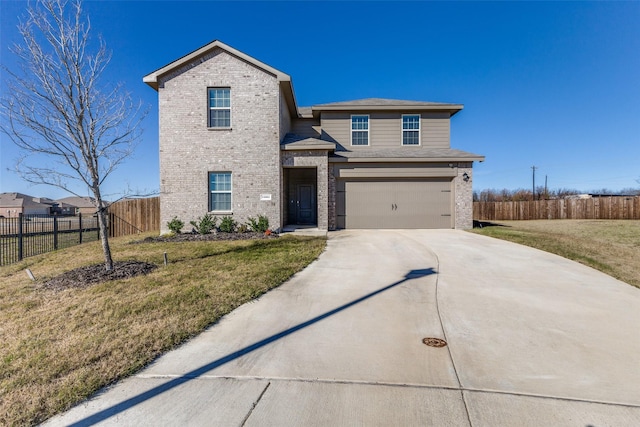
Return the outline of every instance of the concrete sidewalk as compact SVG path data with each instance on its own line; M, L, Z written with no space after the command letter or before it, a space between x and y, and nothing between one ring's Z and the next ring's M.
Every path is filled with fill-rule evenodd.
M313 264L279 288L238 309L184 346L163 356L146 369L49 422L45 425L245 425L249 426L328 425L450 425L455 426L640 425L640 328L640 291L586 267L540 251L456 230L383 230L331 232L327 250ZM445 339L449 346L437 348L422 344L425 337Z

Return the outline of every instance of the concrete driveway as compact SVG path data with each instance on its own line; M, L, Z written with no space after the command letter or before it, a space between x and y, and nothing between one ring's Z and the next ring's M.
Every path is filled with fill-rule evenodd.
M640 425L640 291L582 265L533 249L456 230L344 231L331 233L326 252L315 262L279 288L243 306L182 347L163 356L146 369L47 423L51 426L67 425L320 426L328 425L433 426L525 426L556 425L577 426ZM431 347L422 343L424 337L446 339L447 347Z

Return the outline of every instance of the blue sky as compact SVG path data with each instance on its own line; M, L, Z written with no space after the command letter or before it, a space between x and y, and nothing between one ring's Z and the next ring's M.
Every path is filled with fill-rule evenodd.
M159 189L157 93L141 82L144 75L216 39L220 40L292 76L298 106L372 97L458 103L466 107L452 119L452 147L485 155L486 162L474 165L474 190L531 188L532 166L537 166L536 183L542 184L546 175L550 188L573 188L581 190L639 188L640 172L640 2L336 2L87 1L84 8L90 15L95 36L100 33L114 54L106 78L123 82L132 95L150 106L150 112L143 124L144 135L134 157L120 167L105 185L105 193L114 200L127 189L143 192ZM8 171L18 154L2 134L0 157L0 192L18 191L36 196L63 197L67 194L51 187L30 186ZM0 5L0 63L11 68L13 62L7 46L17 41L17 17L23 14L27 2L1 0Z

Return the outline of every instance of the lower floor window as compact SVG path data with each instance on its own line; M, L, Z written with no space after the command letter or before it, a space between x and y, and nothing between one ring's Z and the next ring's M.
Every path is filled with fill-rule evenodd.
M232 183L231 172L209 172L209 211L232 211Z

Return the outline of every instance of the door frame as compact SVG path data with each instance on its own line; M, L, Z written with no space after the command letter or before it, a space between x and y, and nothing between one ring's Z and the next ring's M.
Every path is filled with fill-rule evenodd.
M293 168L285 168L285 177L284 182L286 199L285 200L287 212L286 217L286 225L318 225L318 219L317 168L313 167L295 167ZM311 195L310 204L311 216L309 220L303 220L300 214L301 188L311 187Z

